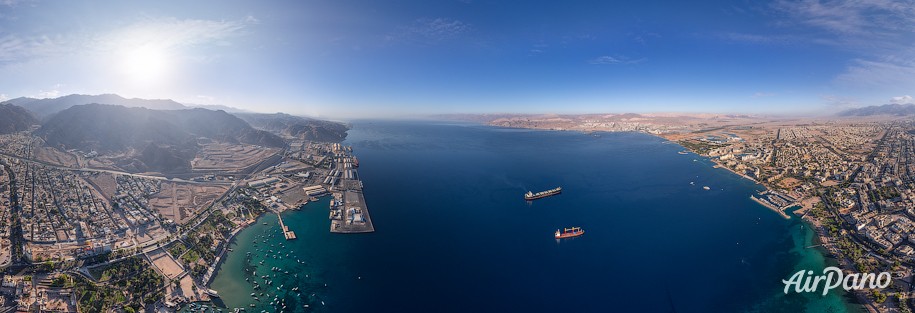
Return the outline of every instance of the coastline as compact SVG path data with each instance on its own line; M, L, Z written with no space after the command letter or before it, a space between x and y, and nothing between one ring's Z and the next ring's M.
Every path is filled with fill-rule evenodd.
M808 248L813 248L826 258L830 258L836 261L843 270L855 270L855 268L842 260L841 254L837 251L832 251L829 245L832 240L827 234L820 222L814 217L806 213L810 210L813 206L802 201L792 204L801 208L791 211L791 214L796 215L795 212L803 211L800 217L801 223L811 228L814 232L817 244ZM764 191L769 191L778 190L748 176L721 164L719 160L708 157L701 154L680 144L676 141L663 136L664 135L641 131L633 130L628 132L641 133L651 135L663 139L665 143L676 144L685 150L699 156L703 156L714 163L713 168L722 168L734 174L747 179L764 188ZM867 297L863 292L856 290L851 292L858 303L843 301L847 311L857 311L862 309L868 312L880 312L874 306L872 300ZM580 132L586 134L598 133L603 131L568 129L553 129L514 127L506 127L507 128L516 128L549 131L571 131ZM756 202L778 213L787 220L790 219L790 215L783 211L764 204L757 200ZM487 124L484 125L495 127L505 127Z
M223 246L220 250L215 262L209 268L203 279L203 287L210 288L213 280L217 275L221 267L225 260L224 256L228 250L231 244L235 242L236 235L245 229L254 224L265 214L263 213L246 222L235 227Z
M231 244L235 243L236 238L235 237L244 230L252 226L257 224L258 220L265 216L270 212L274 212L277 214L281 214L288 210L286 209L279 211L267 211L263 212L241 224L237 225L233 230L231 234L227 239L225 245L221 248L215 263L210 268L207 273L213 272L208 278L207 276L203 286L210 288L210 285L215 277L217 276L222 264L224 263L225 259L224 257Z
M815 249L826 258L834 259L840 266L844 270L855 270L853 267L843 262L838 251L832 251L829 245L831 241L821 223L807 212L812 209L812 205L808 205L802 201L793 205L801 207L790 212L791 214L797 216L794 212L803 211L799 217L803 225L811 228L814 232L815 244L809 248ZM878 313L880 311L873 307L872 301L862 291L857 290L850 292L859 303L845 302L846 311L853 308L864 308L867 312ZM763 187L767 192L775 189L757 180L737 172L730 168L721 164L718 160L709 158L714 164L713 168L723 168L734 174L750 180ZM785 219L790 219L790 215L775 207L770 206L751 195L750 198L756 202L778 213ZM659 135L654 135L666 140L671 143L680 145L676 142ZM695 151L681 145L680 146L694 154L701 155Z
M730 168L719 163L718 160L714 159L709 159L716 164L713 168L722 168L731 172L737 175L747 179L755 183L756 184L761 185L766 186L754 178L748 176L745 174L739 173L736 171ZM766 187L767 191L770 188ZM671 142L676 144L676 142Z
M799 220L807 227L814 231L814 237L815 241L810 248L815 249L825 257L835 260L844 271L852 267L845 262L844 257L840 257L839 251L834 251L828 236L826 235L827 231L820 222L810 215L805 214L810 208L802 205L802 208L791 212L804 211ZM873 302L868 298L866 292L859 290L854 290L849 292L859 303L847 303L846 308L853 307L856 309L862 309L867 312L878 313L881 312L873 306Z

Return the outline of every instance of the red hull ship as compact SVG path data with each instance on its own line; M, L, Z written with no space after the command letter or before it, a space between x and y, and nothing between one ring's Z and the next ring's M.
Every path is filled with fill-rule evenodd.
M555 232L554 236L556 239L560 239L576 237L580 236L584 234L584 230L583 230L579 227L574 227L570 228L565 228L561 233L559 229Z

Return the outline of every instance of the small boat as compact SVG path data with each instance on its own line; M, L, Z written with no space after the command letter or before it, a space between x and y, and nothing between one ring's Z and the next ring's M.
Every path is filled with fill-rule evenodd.
M706 190L710 190L710 187L706 186L703 186L703 189Z
M554 235L555 239L560 239L576 237L580 236L584 234L584 230L583 230L579 227L574 227L570 228L565 228L561 233L561 231L557 229Z

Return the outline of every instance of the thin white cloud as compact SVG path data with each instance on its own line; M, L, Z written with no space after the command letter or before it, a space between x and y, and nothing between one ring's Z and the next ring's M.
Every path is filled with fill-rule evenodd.
M471 31L473 27L469 24L458 20L447 18L422 18L415 21L408 26L398 28L396 31L386 36L386 41L403 41L430 44L458 37Z
M631 64L641 63L645 59L631 59L625 56L619 55L605 55L601 56L595 58L588 61L590 64L601 65Z
M60 40L54 40L47 36L24 37L14 34L6 34L0 33L0 64L33 59L56 54L61 52Z
M32 97L36 98L41 99L51 98L55 98L60 97L61 93L59 90L55 89L50 89L52 90L39 90L39 92Z
M15 7L24 3L29 2L33 2L29 0L0 0L0 5L6 6L9 7Z
M727 41L738 42L743 43L765 45L778 45L791 44L801 42L807 42L807 40L801 37L793 35L767 35L746 33L728 32L719 34L718 37Z
M643 32L639 33L631 33L630 35L633 41L642 45L643 45L647 44L650 40L657 39L663 37L659 34L654 32Z
M195 98L198 101L204 103L215 103L217 102L217 98L212 96L206 95L196 95Z
M906 87L915 84L915 51L910 44L915 38L915 5L910 1L872 0L778 0L771 5L777 14L785 18L777 23L781 28L789 31L798 38L797 43L810 42L830 45L858 55L855 59L849 60L846 70L835 77L835 82L854 87ZM744 36L745 41L767 42L766 36L758 37Z
M851 64L846 68L845 72L836 77L836 81L843 83L848 83L860 86L883 86L906 85L911 86L915 81L915 63L891 59L881 60L874 60L856 59L851 61Z
M821 98L825 105L835 108L840 109L850 108L862 106L860 102L857 98L833 95L822 95Z
M51 35L28 35L12 34L0 32L0 66L12 63L22 63L37 59L89 53L100 54L152 45L160 49L171 49L206 44L231 45L230 38L242 34L246 26L254 23L251 18L235 21L226 21L165 18L144 20L112 31L99 34L88 34L74 33Z
M171 48L196 45L208 43L229 44L227 39L240 34L247 24L257 22L249 16L240 21L225 21L190 19L181 20L172 18L147 20L136 23L102 36L98 40L105 49L110 49L120 47L138 47L146 45L155 45L166 49Z
M915 104L915 100L912 96L908 95L893 97L890 99L890 103L895 104Z
M805 24L835 33L847 35L867 35L884 34L890 31L911 30L908 26L915 20L915 7L910 3L904 3L888 0L834 0L830 1L812 0L780 0L772 4L775 8L795 18L792 22Z
M753 94L752 97L757 98L764 97L768 97L775 96L775 93L759 92L757 92Z

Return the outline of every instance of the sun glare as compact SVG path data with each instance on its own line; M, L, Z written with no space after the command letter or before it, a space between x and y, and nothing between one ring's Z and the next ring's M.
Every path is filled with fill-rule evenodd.
M147 84L160 82L167 71L168 63L168 59L166 54L163 50L148 46L144 46L136 49L126 54L124 61L123 69L125 73L132 81Z

